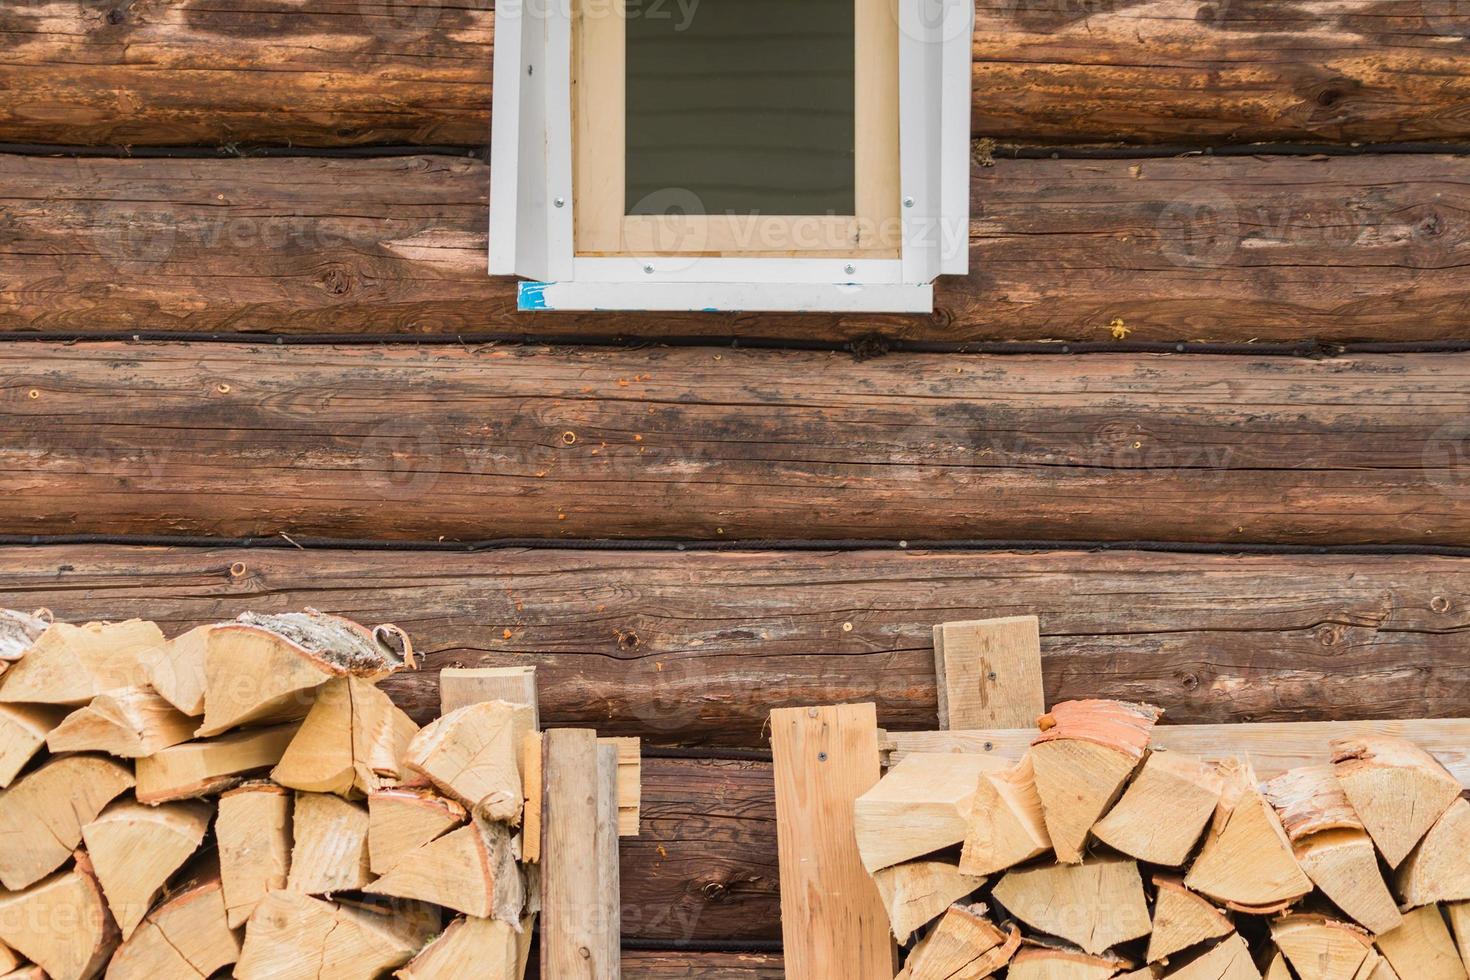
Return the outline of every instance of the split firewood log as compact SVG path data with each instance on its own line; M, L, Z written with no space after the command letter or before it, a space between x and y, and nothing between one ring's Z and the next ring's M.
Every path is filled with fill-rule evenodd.
M47 745L51 752L101 752L124 758L137 758L155 754L163 749L190 740L196 726L194 720L178 711L150 687L141 686L105 692L96 696L86 705L70 713L48 734Z
M50 980L44 970L39 965L29 964L0 976L0 980Z
M82 839L82 827L96 818L110 801L134 786L131 769L115 760L97 756L77 755L54 758L18 781L0 796L0 883L13 892L31 885L62 866Z
M1265 786L1265 794L1279 815L1300 867L1332 902L1372 933L1388 932L1399 927L1400 913L1381 874L1374 844L1337 780L1333 766L1325 765L1300 767L1280 775Z
M286 724L269 728L249 729L216 738L182 743L137 760L137 797L140 802L152 804L219 794L238 784L244 775L274 766L280 760L296 731L297 724Z
M349 676L330 680L318 690L316 699L272 775L274 782L297 790L347 795L354 791L366 795L400 778L401 759L419 727L372 682Z
M1154 964L1146 964L1140 968L1116 975L1116 980L1158 980L1164 975L1161 966Z
M983 885L985 878L961 873L957 867L947 862L920 860L892 866L879 871L873 877L888 913L892 933L900 944L905 943L911 934L946 911L951 906Z
M178 802L152 807L129 800L119 800L82 828L82 837L111 912L120 929L123 941L129 939L168 880L200 847L212 815L210 806L196 802Z
M521 755L524 737L532 731L534 711L529 705L498 701L472 703L432 722L412 738L403 758L408 769L429 779L444 794L486 818L518 824L525 796L521 770Z
M1345 794L1390 867L1397 868L1461 792L1460 782L1426 751L1404 739L1385 736L1363 736L1332 743L1333 769Z
M288 889L310 895L319 895L361 889L371 883L367 843L369 819L366 807L331 794L297 793L294 800L292 819L293 842L287 884Z
M1388 960L1379 953L1370 952L1369 957L1365 961L1354 980L1401 980L1390 964Z
M520 922L525 908L525 887L517 862L518 848L505 825L475 817L472 822L420 846L365 889L371 894L421 900L481 918L494 918L515 926Z
M1148 935L1152 927L1137 862L1120 857L1098 856L1081 865L1047 865L1011 870L995 885L992 897L1014 916L1037 930L1065 939L1092 955L1102 954L1115 945Z
M958 977L987 977L1010 962L1020 944L1020 933L1014 927L1006 934L986 917L986 907L982 904L969 905L957 904L950 907L932 931L915 947L903 969L894 980L947 980Z
M1244 939L1238 933L1230 936L1190 962L1166 974L1167 980L1261 980L1261 974L1253 962L1249 948Z
M1284 956L1280 951L1273 948L1264 971L1264 980L1294 980L1289 967Z
M1231 759L1219 766L1223 781L1222 795L1200 852L1185 876L1186 887L1239 910L1266 910L1308 895L1313 884L1297 863L1289 841L1273 808L1259 792L1254 772L1248 764Z
M1086 700L1060 703L1037 722L1043 733L1032 742L1031 754L1045 821L1058 861L1071 864L1079 863L1091 829L1118 798L1147 751L1151 730L1162 712L1154 706L1117 701Z
M120 939L85 852L77 851L73 869L49 877L20 891L0 895L0 940L43 969L50 980L88 980L100 974Z
M0 677L0 702L38 703L75 706L85 705L98 695L114 689L147 685L146 664L156 657L165 640L155 623L136 620L117 623L89 623L82 626L53 622L15 664Z
M25 965L20 955L0 941L0 977ZM4 615L5 610L0 610L0 616ZM1 643L4 638L0 638Z
M272 891L259 905L247 925L240 957L233 976L242 980L372 980L407 963L439 927L439 915L410 903L385 910L343 902L329 902L289 890Z
M48 610L39 610L32 613L0 608L0 674L12 664L22 659L41 636L53 624ZM0 967L5 962L0 959Z
M1093 835L1112 848L1142 861L1172 867L1182 865L1200 838L1216 807L1221 793L1221 779L1215 768L1182 753L1156 752L1150 754L1118 802L1092 829Z
M1470 973L1470 902L1456 902L1445 905L1444 910L1451 926L1457 949L1462 962Z
M58 706L11 704L0 704L0 789L8 787L22 770L44 746L49 733L66 715L67 709Z
M368 796L370 868L375 875L385 875L405 856L467 821L467 812L459 803L439 796L429 789L390 788L380 790Z
M210 633L216 628L214 624L197 627L167 641L145 666L149 685L178 711L192 718L200 718L205 713L205 694L207 682L207 644Z
M1008 967L1007 980L1108 980L1116 975L1120 964L1115 960L1059 949L1028 947L1018 951ZM980 974L966 974L971 977Z
M292 793L282 787L267 782L254 782L228 791L220 797L215 829L220 868L221 890L226 909L227 925L231 930L243 925L267 892L286 887L290 865Z
M972 875L994 874L1051 851L1051 840L1047 832L1040 799L1035 787L1033 764L1028 753L1017 765L1006 769L982 771L971 807L959 868L961 872Z
M961 842L966 836L981 773L1008 768L1008 763L987 756L951 753L914 753L893 766L881 780L854 802L854 830L863 865L871 873Z
M1272 938L1300 980L1354 980L1372 950L1373 940L1365 931L1355 926L1322 915L1296 912L1274 920L1269 924Z
M1156 895L1152 927L1145 959L1151 963L1160 962L1179 952L1210 940L1228 935L1234 931L1234 925L1228 917L1203 897L1188 890L1179 878L1155 876Z
M1400 898L1411 907L1440 902L1447 903L1470 900L1470 826L1470 804L1458 797L1442 814L1397 870L1396 885Z
M352 676L372 682L407 666L412 667L412 650L405 640L402 652L389 642L390 637L403 638L395 626L371 630L353 621L308 609L304 612L272 615L243 614L233 623L215 625L205 637L205 714L197 736L213 736L240 725L295 720L306 716L318 688L333 678Z
M1416 980L1466 980L1467 973L1454 940L1438 906L1426 905L1405 913L1400 927L1377 936L1377 946L1392 968L1401 977Z
M229 927L221 880L218 874L208 874L191 881L150 912L132 935L115 953L107 971L107 980L171 980L175 978L207 978L238 960L241 948L241 937Z
M532 930L530 920L522 921L519 931L507 923L492 919L462 916L457 918L436 938L431 941L410 963L394 975L399 980L458 980L471 976L484 980L519 980L524 974Z

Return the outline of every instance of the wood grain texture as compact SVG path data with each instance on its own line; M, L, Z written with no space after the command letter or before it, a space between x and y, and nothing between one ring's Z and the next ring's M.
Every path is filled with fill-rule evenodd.
M859 362L844 354L698 348L584 350L118 344L9 344L0 348L0 523L11 533L87 533L458 540L506 538L883 539L1005 539L1470 545L1470 465L1463 448L1470 397L1470 354L1371 355L1324 360L1162 355L1093 357L898 355Z
M1038 621L1034 616L948 622L933 627L939 723L942 729L973 729L991 727L1020 727L1032 724L1046 709L1041 664Z
M1395 155L1324 158L1193 157L1163 160L1002 160L973 172L970 276L940 279L932 316L515 313L513 283L485 276L488 169L478 160L447 156L365 159L133 160L0 157L0 330L87 334L148 331L206 334L500 335L747 338L843 341L869 337L940 343L1020 340L1115 341L1115 320L1128 341L1422 341L1470 338L1464 314L1470 298L1470 158Z
M623 980L784 980L783 956L773 953L646 951L624 950L622 958Z
M274 613L313 607L368 623L397 622L412 635L425 668L385 683L397 701L422 724L439 711L438 668L537 665L544 725L596 725L603 734L643 735L646 744L761 746L770 708L872 699L889 731L938 726L931 631L935 623L980 616L1039 615L1047 703L1090 697L1155 701L1178 723L1470 716L1470 562L1451 558L1401 557L1216 556L1148 553L810 552L648 552L497 550L476 554L78 546L0 547L0 607L49 607L63 620L153 618L168 636L245 612Z
M492 0L332 0L311 4L142 0L114 3L17 0L0 13L0 140L43 143L173 145L247 143L350 145L377 143L478 144L488 139L493 39ZM1334 141L1457 140L1470 133L1465 104L1470 91L1470 24L1456 0L1179 0L1165 4L1126 0L1092 3L1057 0L981 0L977 6L972 124L976 134L1027 142L1219 143L1282 140Z
M620 907L616 852L616 748L599 745L593 729L550 729L543 734L543 821L541 867L542 906L539 929L542 973L546 976L571 980L620 980L618 911Z

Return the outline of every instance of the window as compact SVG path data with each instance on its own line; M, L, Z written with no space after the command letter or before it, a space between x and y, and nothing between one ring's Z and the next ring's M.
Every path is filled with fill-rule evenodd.
M536 280L520 284L521 309L930 311L934 277L967 270L971 7L965 0L503 0L497 6L492 159L490 271Z

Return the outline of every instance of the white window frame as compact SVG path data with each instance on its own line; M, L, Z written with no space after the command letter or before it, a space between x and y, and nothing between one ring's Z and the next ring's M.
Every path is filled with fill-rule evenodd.
M899 31L899 177L902 236L898 258L684 256L576 256L574 234L572 44L572 0L500 0L496 6L491 162L489 273L519 276L520 310L770 311L929 313L933 308L932 282L939 275L968 273L972 0L893 0Z

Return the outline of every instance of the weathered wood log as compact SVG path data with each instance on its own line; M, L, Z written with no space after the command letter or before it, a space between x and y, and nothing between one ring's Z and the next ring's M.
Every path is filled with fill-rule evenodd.
M1149 934L1152 927L1137 862L1112 856L1094 856L1082 865L1050 864L1010 871L994 886L993 897L1013 915L1037 930L1073 942L1089 954L1100 955L1114 946Z
M115 803L82 829L82 836L97 879L125 943L150 911L169 878L198 851L212 816L211 808L199 802L174 802L153 807L127 800Z
M1465 339L1462 311L1470 291L1464 256L1470 244L1454 217L1470 208L1466 158L1449 154L1333 157L1193 157L1151 160L1004 160L972 170L971 274L939 280L933 316L516 314L514 283L485 276L488 169L477 160L442 156L349 160L54 159L0 156L0 210L4 215L6 279L0 286L0 329L80 334L130 332L562 336L805 338L848 341L874 337L940 343L1013 340L1254 342Z
M1470 510L1448 506L1470 478L1444 441L1461 418L1455 398L1470 382L1470 354L1376 355L1323 361L1212 357L1113 358L895 356L854 363L843 354L761 350L497 350L489 356L463 349L16 343L0 347L0 378L39 394L9 403L0 417L9 435L0 457L0 519L16 531L474 539L502 536L800 538L1017 538L1327 543L1470 544ZM216 718L214 666L222 633L248 630L232 625L209 636L210 688L203 733L251 719L243 707ZM212 427L180 431L180 416L225 418L230 437L217 440ZM437 411L405 418L402 403L432 397ZM395 392L395 399L340 397L361 388ZM198 375L239 378L198 390ZM499 407L489 422L477 409L487 398ZM273 689L258 681L262 712ZM66 376L67 385L47 387L47 376Z
M1041 616L1048 702L1084 697L1155 700L1175 723L1383 718L1402 714L1406 703L1428 717L1470 716L1470 670L1462 655L1470 632L1470 563L1453 558L1049 552L635 552L494 550L478 554L414 552L386 565L380 552L70 546L0 548L0 602L21 606L48 605L62 619L84 620L104 613L155 617L169 636L249 610L348 609L366 623L390 620L412 603L413 633L426 669L394 675L382 684L420 724L438 715L437 667L535 663L542 674L541 712L548 723L595 725L602 733L642 734L650 744L765 745L762 729L770 707L873 699L885 728L933 730L937 724L931 625L966 609Z
M241 941L239 935L230 928L220 877L214 875L194 882L171 896L148 915L130 939L119 947L108 967L107 980L158 980L169 977L209 976L239 959Z
M305 146L386 143L481 144L489 134L493 25L491 0L382 2L282 10L265 17L241 0L204 7L108 12L92 6L10 7L0 20L5 56L0 62L0 85L13 95L0 112L0 139L71 144L209 145L262 142ZM1306 0L1246 9L1191 0L1168 11L1125 5L1100 7L987 0L976 6L973 123L976 134L1026 142L1187 142L1457 140L1470 132L1460 108L1467 97L1464 13L1450 0L1431 0L1405 8L1347 7Z
M12 892L29 886L62 866L82 839L82 827L94 820L108 803L135 785L128 767L112 759L94 756L76 755L51 759L0 795L0 883Z
M905 944L912 933L941 915L952 905L984 885L985 878L961 873L955 865L944 861L921 860L904 863L880 870L872 876L889 914L890 929L898 943Z
M269 891L286 887L290 863L292 794L284 788L268 783L251 783L226 792L220 797L215 828L228 928L235 929L242 925Z
M366 807L330 794L296 793L292 811L292 847L287 889L309 895L322 895L365 888L372 881L367 844L369 817Z

